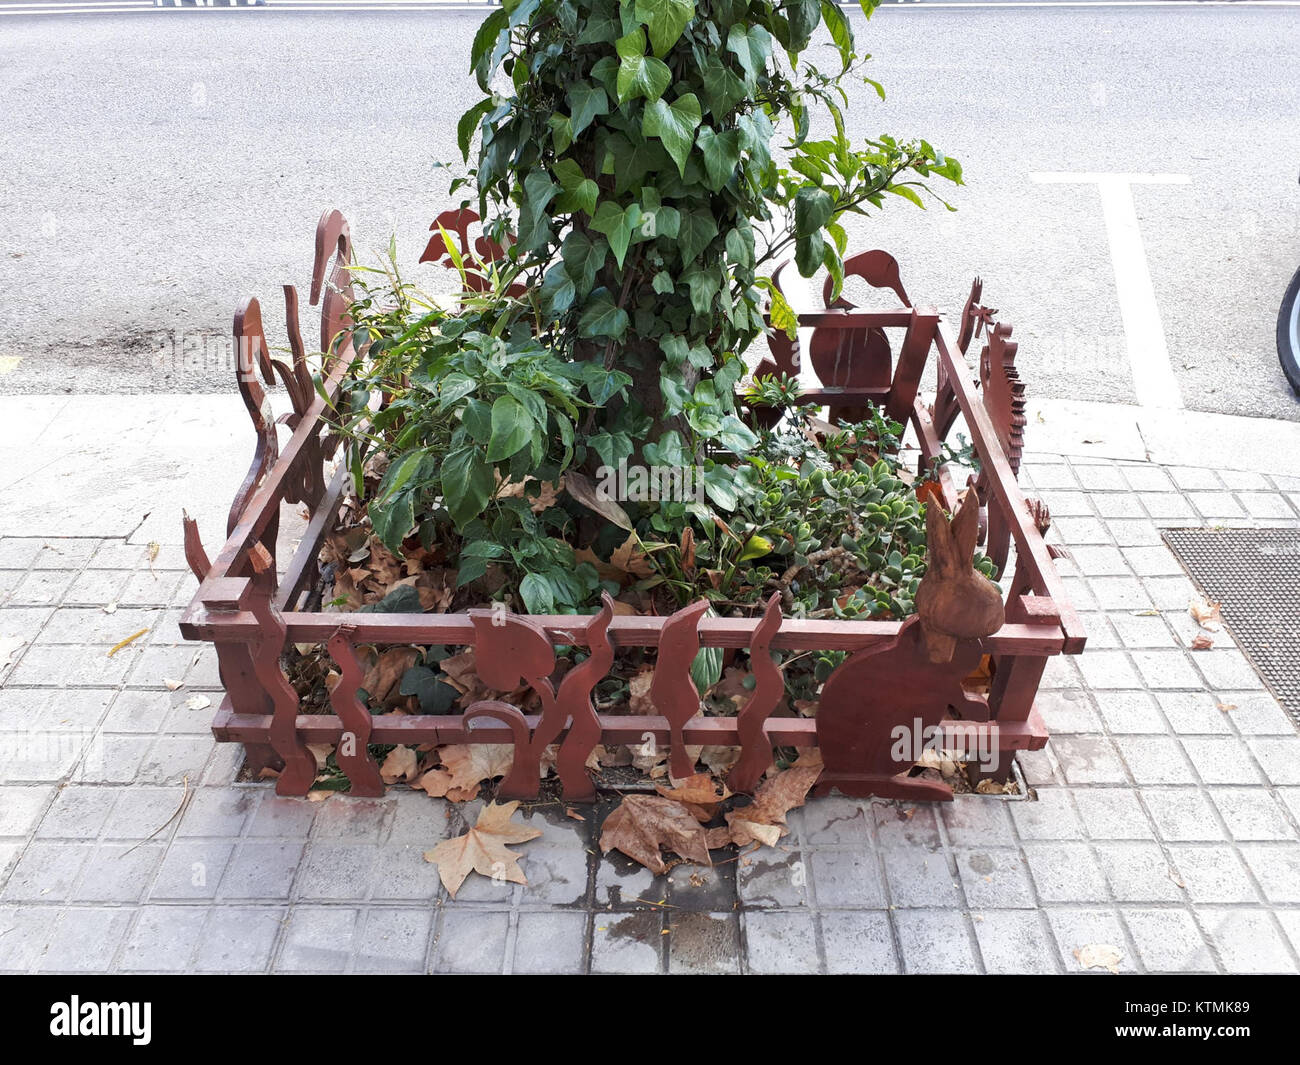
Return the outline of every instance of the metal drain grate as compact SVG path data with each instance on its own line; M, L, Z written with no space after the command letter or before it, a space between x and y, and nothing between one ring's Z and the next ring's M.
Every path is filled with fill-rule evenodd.
M1232 635L1283 706L1300 723L1300 530L1284 528L1180 529L1161 530L1166 541L1206 597L1220 603L1222 616Z

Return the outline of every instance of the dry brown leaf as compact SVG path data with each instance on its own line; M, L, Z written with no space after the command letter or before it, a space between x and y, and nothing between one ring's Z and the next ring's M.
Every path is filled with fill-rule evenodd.
M405 700L399 691L401 678L419 659L420 653L416 648L409 646L389 647L375 656L367 667L361 686L370 696L372 700L382 706L395 705Z
M508 845L526 842L542 835L542 830L511 822L511 818L519 806L518 800L504 804L488 803L479 814L476 824L465 835L439 843L435 848L424 853L425 860L437 865L441 881L453 899L471 870L494 880L504 880L525 885L528 881L518 864L519 856L508 849Z
M621 572L639 578L651 577L655 572L634 533L631 533L619 548L615 549L611 556L610 564Z
M1118 967L1124 956L1122 951L1113 945L1105 944L1089 944L1073 950L1073 955L1083 968L1104 968L1115 974L1119 973Z
M714 745L705 745L702 750L699 760L715 775L724 776L739 760L741 753L741 747Z
M653 681L654 673L652 669L647 669L633 675L628 681L629 699L629 710L635 715L653 715L655 712L653 704L649 698L649 691Z
M711 865L705 831L683 804L661 796L627 795L619 806L605 819L600 838L602 853L616 849L657 874L664 874L668 868L659 852L661 847L699 864Z
M412 784L413 788L425 791L430 797L445 798L452 802L462 802L471 800L477 797L480 787L477 782L469 788L454 787L453 776L447 769L435 768L425 772Z
M585 475L570 471L562 479L562 486L576 502L630 533L634 528L627 514L616 502L602 497L591 479Z
M185 708L189 710L196 711L206 709L211 706L211 701L207 696L200 694L195 694L186 700L184 704Z
M1189 613L1197 622L1200 627L1209 631L1216 632L1221 630L1223 621L1219 603L1203 599L1191 600L1189 607Z
M732 794L724 784L714 779L710 773L697 773L683 780L670 780L672 787L656 786L656 791L662 796L682 803L701 823L705 823L713 818L717 813L720 803Z
M163 677L163 685L170 691L175 691L179 689L183 686L183 682L169 678Z
M1203 633L1197 633L1193 639L1190 646L1192 650L1206 650L1212 648L1214 644L1213 638Z
M777 840L787 832L785 817L789 810L804 804L808 793L822 772L821 765L801 765L796 763L778 774L765 780L756 792L750 805L734 810L726 815L733 842L742 846L754 840L766 843L772 837L771 826L777 829Z
M477 791L480 781L506 776L513 764L514 748L512 744L465 744L445 746L438 753L441 763L451 773L451 788Z
M381 779L388 785L401 781L414 781L418 775L418 754L412 747L398 745L388 755L380 768Z

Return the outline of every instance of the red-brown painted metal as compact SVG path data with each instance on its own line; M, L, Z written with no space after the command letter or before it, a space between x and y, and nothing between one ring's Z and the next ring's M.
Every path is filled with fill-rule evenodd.
M903 307L864 312L842 302L799 318L842 352L844 343L873 365L868 386L851 366L845 384L807 390L807 400L852 412L871 399L915 430L921 470L930 469L958 415L966 422L982 470L964 497L941 468L938 491L955 519L928 518L932 565L919 615L905 622L812 621L783 617L775 595L757 617L706 618L707 602L694 603L668 617L618 616L608 595L592 617L522 616L498 609L454 614L317 613L296 609L314 574L317 554L344 497L346 471L326 477L325 464L334 446L325 417L355 354L348 330L350 235L339 212L325 212L318 227L311 302L320 304L324 378L318 392L307 371L294 288L284 288L292 362L271 359L255 300L236 315L240 389L258 437L255 457L230 513L226 545L210 560L191 521L185 520L186 557L201 585L181 624L184 636L215 642L226 694L213 727L218 739L244 743L252 767L277 767L279 794L305 794L316 778L316 761L307 744L330 743L355 795L378 795L384 787L367 743L511 743L515 762L498 791L506 797L536 796L546 747L559 743L557 770L566 799L589 800L596 795L585 764L596 743L643 743L647 735L668 748L674 778L695 772L686 747L700 743L739 746L741 755L726 779L733 791L752 792L772 762L774 746L821 747L826 771L817 787L857 794L939 799L951 797L946 785L910 774L914 751L901 758L893 741L896 729L932 731L938 744L982 741L1003 754L1041 747L1047 735L1032 703L1048 656L1082 651L1084 636L1043 539L1046 509L1023 498L1014 479L1023 445L1024 403L1009 326L995 324L976 279L954 341L933 310L910 306L893 258L880 251L850 258L846 264L870 285L894 291ZM479 680L494 692L533 690L542 709L536 716L502 699L480 699L458 715L371 713L359 697L363 674L357 647L401 644L473 646ZM703 716L690 668L700 647L748 648L756 687L735 718ZM851 654L826 680L815 719L774 717L785 687L772 651L842 650ZM622 649L658 649L649 694L653 715L597 713L592 694ZM329 696L333 714L303 715L280 659L289 643L325 643L342 677ZM968 563L977 526L994 561L1015 561L1010 590L1003 600L988 582L956 595L951 589L976 578ZM309 525L278 586L274 551L280 505L297 500L308 507ZM281 447L263 387L279 379L290 399L289 438ZM984 656L991 655L994 677L987 697L962 686ZM938 363L939 393L929 408L918 397L920 381L932 351ZM473 212L450 212L438 220L468 250ZM556 647L585 647L588 657L558 678ZM905 330L897 356L868 339L889 327ZM983 332L987 337L976 375L967 367L963 352ZM798 346L772 351L785 370L798 370ZM439 230L425 255L436 260L448 250ZM479 257L494 262L501 250L479 237Z

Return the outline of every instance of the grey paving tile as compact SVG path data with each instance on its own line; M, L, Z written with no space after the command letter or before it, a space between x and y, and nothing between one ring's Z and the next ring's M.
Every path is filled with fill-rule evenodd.
M1121 903L1182 902L1185 897L1162 849L1157 843L1149 841L1124 841L1120 842L1100 842L1096 844L1097 856L1114 898Z
M904 910L893 913L901 951L904 971L908 973L980 973L980 962L972 945L969 919L964 913L951 910Z
M82 870L94 849L93 845L38 841L30 844L10 873L0 897L4 902L21 901L36 901L51 902L68 900Z
M597 907L622 909L627 908L642 908L667 901L667 883L661 878L656 878L650 870L624 858L616 852L612 852L597 863L595 903Z
M1215 809L1202 789L1198 787L1152 787L1142 789L1141 796L1162 839L1181 842L1222 840L1225 835L1215 814Z
M282 837L292 839L304 839L309 833L320 806L306 799L279 797L268 790L261 793L261 798L248 831L250 836Z
M387 799L350 798L336 794L318 805L318 811L313 829L313 835L323 838L364 842L380 842L386 836L394 811L394 803Z
M155 876L163 858L164 845L160 843L127 844L108 843L99 845L88 857L77 885L71 895L74 902L138 903L144 896Z
M1218 903L1258 903L1259 897L1233 847L1225 845L1213 845L1171 844L1169 848L1176 870L1186 887L1186 896L1195 904Z
M434 913L432 909L370 907L363 911L351 971L361 973L419 973L425 971L426 955L431 941Z
M423 855L428 845L390 843L379 850L371 871L369 898L373 901L418 901L431 902L442 894L437 866L425 860Z
M366 899L375 868L380 860L380 848L368 843L343 843L332 840L317 840L310 845L303 862L298 870L294 888L296 897L305 900L326 900L337 901Z
M1145 685L1152 689L1194 689L1201 687L1201 681L1186 652L1178 650L1133 650L1131 655Z
M141 908L133 930L129 936L121 956L120 967L125 971L182 972L190 970L192 956L200 940L208 912L205 906L147 906Z
M1051 748L1058 760L1065 779L1070 785L1103 784L1122 784L1130 782L1117 748L1125 737L1113 738L1105 736L1062 736L1051 741Z
M1196 737L1186 736L1181 739L1183 748L1203 782L1210 785L1246 785L1263 783L1259 770L1249 750L1243 741L1233 736Z
M1300 903L1300 848L1289 844L1267 843L1245 843L1240 848L1240 853L1247 867L1258 883L1266 900L1273 905Z
M989 973L1057 974L1061 970L1056 944L1036 909L985 909L971 915L985 969Z
M1296 961L1283 933L1262 909L1199 907L1196 912L1209 943L1217 952L1228 973L1294 973L1298 971Z
M942 851L927 851L919 848L911 850L896 848L884 853L884 865L892 904L897 907L960 907L962 900L958 878L949 867L946 853ZM819 901L821 896L819 876Z
M870 812L874 820L876 838L880 846L886 848L894 846L910 847L919 846L934 849L942 842L934 807L916 804L875 802L870 805Z
M34 966L46 948L51 932L52 909L48 906L22 905L0 905L0 971L13 972L26 972Z
M1223 704L1212 694L1204 692L1160 692L1156 697L1163 713L1175 733L1186 735L1197 734L1203 735L1230 734L1232 730L1228 713L1218 707Z
M736 886L738 895L748 907L779 908L798 908L809 904L809 875L807 865L800 852L794 851L784 854L765 850L741 859L736 872Z
M65 910L54 924L47 947L34 964L35 970L45 972L108 972L133 917L133 911L125 908L76 907Z
M1264 773L1267 781L1275 785L1300 785L1300 738L1294 736L1247 738L1247 744Z
M820 913L819 919L822 932L827 972L831 974L894 974L900 970L888 914L883 911L841 911Z
M1026 842L1023 848L1036 889L1041 900L1046 903L1072 902L1087 903L1103 901L1109 898L1105 879L1089 846L1083 843L1061 842Z
M15 785L0 787L0 837L27 837L38 823L45 808L57 791L50 785L35 785L23 786Z
M481 909L446 909L443 914L436 945L434 971L446 973L499 973L503 971L509 926L509 913L505 911L489 911Z
M1113 734L1164 734L1168 728L1154 697L1146 691L1120 691L1099 692L1096 697L1099 714L1105 723L1105 727Z
M1075 840L1084 838L1083 828L1074 807L1070 791L1063 788L1043 788L1038 790L1036 801L1008 803L1006 807L1010 813L1019 837L1024 840Z
M1263 788L1210 788L1208 792L1234 840L1297 840L1296 828L1287 817L1286 811L1272 793Z
M578 974L587 971L586 929L590 917L583 911L549 911L521 912L518 917L512 972L519 974Z
M1151 839L1154 835L1152 825L1135 791L1127 788L1079 788L1074 794L1074 803L1087 835L1094 840Z
M1146 736L1123 736L1115 738L1115 743L1133 779L1139 786L1169 784L1189 784L1197 782L1193 772L1177 741L1168 737Z
M1145 909L1125 908L1124 918L1147 972L1216 972L1212 956L1190 913L1180 909Z
M1226 707L1221 712L1242 735L1266 735L1286 737L1295 737L1296 726L1271 695L1265 692L1221 692L1206 699L1213 699L1216 705Z
M1088 947L1110 946L1116 949L1121 956L1115 967L1120 972L1134 972L1137 968L1120 918L1113 910L1096 908L1065 908L1051 907L1044 912L1056 940L1068 972L1092 972L1105 973L1104 969L1086 969L1077 953Z
M814 851L809 860L816 897L821 908L883 908L886 903L877 854L869 850L837 850Z
M763 974L813 974L822 970L817 948L817 932L812 914L797 912L760 912L748 911L743 916L748 972Z
M150 898L156 900L214 899L234 849L233 843L222 841L176 841L169 846L150 892Z
M662 972L662 910L645 910L637 913L595 914L592 939L591 972L601 974L651 974Z
M231 839L239 837L257 806L257 795L246 789L218 788L199 788L192 795L177 830L177 838L199 837Z
M668 965L670 973L695 973L706 974L739 972L740 954L740 930L736 913L670 912L665 917L668 943Z
M1097 652L1080 656L1078 667L1087 686L1093 689L1134 689L1142 687L1142 681L1131 660L1125 652L1115 650Z
M358 912L350 908L299 906L291 912L286 932L285 941L275 966L277 970L330 974L346 972L357 940Z
M972 909L1033 907L1036 903L1026 861L1017 848L977 848L968 850L960 849L954 851L958 872L967 903Z
M209 916L195 958L195 969L201 972L262 972L268 970L273 949L283 927L289 921L289 911L285 908L261 907L208 907Z
M571 905L585 901L587 895L588 853L576 838L569 846L542 845L540 840L531 843L524 849L521 863L528 881L521 893L521 902L528 904ZM699 869L697 875L703 877L716 875L712 870Z
M219 887L220 897L224 899L263 899L272 900L287 899L304 851L303 845L295 843L246 841L239 848L229 865Z
M1005 802L991 801L981 796L960 795L955 797L953 803L940 806L940 814L950 843L955 847L993 847L1010 846L1015 843L1008 808L1011 804Z
M871 841L872 814L875 807L872 803L840 796L831 796L792 811L787 818L795 837L807 845L822 847L839 845L854 847L864 846Z

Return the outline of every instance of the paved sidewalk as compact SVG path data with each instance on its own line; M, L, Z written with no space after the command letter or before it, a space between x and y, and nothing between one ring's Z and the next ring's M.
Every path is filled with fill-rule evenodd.
M279 800L267 784L234 784L242 749L213 743L207 728L219 691L212 650L181 642L175 623L194 586L179 551L177 499L194 492L210 550L249 449L237 398L220 396L211 418L173 413L156 398L153 428L112 440L79 423L72 447L38 401L27 405L59 497L25 498L35 481L11 487L0 529L0 664L11 639L25 641L0 668L0 971L767 972L1076 972L1083 947L1117 947L1119 971L1293 972L1300 968L1300 735L1224 632L1210 651L1190 651L1192 586L1158 536L1161 525L1300 525L1300 479L1145 462L1150 426L1130 440L1125 415L1087 437L1111 436L1112 458L1080 440L1059 408L1031 427L1030 444L1075 453L1032 452L1023 479L1053 510L1053 538L1071 548L1075 563L1060 563L1091 636L1084 657L1052 660L1039 706L1054 737L1046 750L1019 759L1032 799L967 796L940 807L827 798L794 813L783 845L707 870L682 865L663 879L595 847L602 807L581 823L551 805L527 811L544 836L519 847L527 888L471 878L451 901L421 853L473 819L477 806L452 807L417 792L393 791L384 800ZM0 449L8 459L30 445L16 412ZM196 442L218 430L234 449L210 454ZM78 492L98 478L116 510ZM80 512L82 537L56 538ZM112 646L143 628L148 632L108 658ZM1224 450L1230 464L1250 465L1254 457Z

